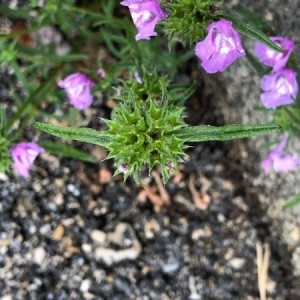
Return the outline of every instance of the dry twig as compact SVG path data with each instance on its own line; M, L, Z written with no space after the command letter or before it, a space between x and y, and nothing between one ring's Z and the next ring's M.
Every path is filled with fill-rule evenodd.
M194 185L195 179L195 175L193 174L191 174L189 178L188 185L189 188L192 195L193 201L195 205L195 207L201 210L206 210L210 202L210 197L207 193L203 192L198 192L195 187Z
M258 285L260 296L260 300L266 300L266 289L268 277L268 271L270 256L270 245L265 243L263 247L259 241L256 245L257 255L257 259L258 279Z

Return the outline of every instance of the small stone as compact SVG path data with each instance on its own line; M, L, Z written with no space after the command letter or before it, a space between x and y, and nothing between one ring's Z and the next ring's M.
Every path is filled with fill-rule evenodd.
M7 175L4 173L0 173L0 181L7 181L9 179Z
M52 236L53 239L56 240L61 240L64 235L64 230L65 232L64 226L60 225L58 225L54 230Z
M12 300L13 299L11 295L5 295L1 297L1 300Z
M144 229L145 233L145 237L148 239L150 239L154 238L155 234L156 233L160 231L160 226L158 222L155 220L153 219L145 223Z
M233 248L229 248L226 253L224 257L226 261L228 261L233 257L234 253L234 249Z
M298 226L297 228L297 224L294 224L291 222L286 221L284 224L284 237L286 241L289 245L296 246L299 241L300 237L300 232Z
M112 174L109 170L105 168L101 168L98 173L98 178L100 183L105 184L109 183L110 182L112 178Z
M99 230L92 230L90 234L91 239L97 244L100 245L106 244L105 243L107 239L106 234L103 232Z
M273 17L274 18L272 14L273 13L271 13L268 11L265 16L266 20L270 22L273 21Z
M39 265L41 265L45 258L46 254L45 249L43 247L39 247L35 249L33 255L33 261Z
M57 204L55 205L62 205L64 203L64 199L62 193L59 193L55 195L53 200L55 200L53 201Z
M40 234L44 235L50 232L51 228L50 224L45 224L41 226L39 230Z
M86 279L82 281L80 287L80 291L83 292L87 292L89 289L91 285L91 280L87 279Z
M173 260L167 263L168 264L163 265L163 269L162 267L164 273L169 274L174 273L179 267L179 261L177 260Z
M82 250L86 253L91 253L92 251L92 245L88 244L83 244L82 246Z
M300 276L300 246L298 246L293 252L292 257L292 261L294 266L294 270L293 272L295 276Z
M228 263L228 265L234 269L241 269L245 263L245 259L241 258L235 258L231 259Z
M62 222L64 226L68 227L74 224L74 222L75 222L73 218L69 218L62 221Z
M224 223L226 219L224 215L219 213L217 216L218 222L223 223Z
M93 273L93 276L96 282L99 283L105 278L106 274L104 270L97 269L97 271L96 269Z
M205 228L196 229L193 231L191 236L194 241L197 240L202 237L208 237L212 235L212 233L211 229L207 226L203 227Z
M79 190L76 186L72 184L68 184L67 187L67 191L68 191L74 195L76 197L78 197L80 195L80 191Z

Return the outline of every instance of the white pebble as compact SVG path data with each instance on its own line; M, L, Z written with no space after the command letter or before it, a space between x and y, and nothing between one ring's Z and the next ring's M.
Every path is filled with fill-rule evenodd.
M241 269L245 262L245 259L241 258L235 258L231 259L228 263L228 265L234 269Z
M34 262L40 265L41 265L45 258L46 254L46 253L43 247L39 247L35 249L33 254L33 258Z
M82 281L80 287L80 291L83 292L87 292L89 289L91 285L91 281L88 279L86 279Z

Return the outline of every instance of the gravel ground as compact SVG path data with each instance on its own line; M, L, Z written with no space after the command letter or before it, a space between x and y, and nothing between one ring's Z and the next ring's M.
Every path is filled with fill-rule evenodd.
M249 191L247 182L239 171L240 167L235 154L229 152L237 146L232 143L229 151L221 144L196 145L182 169L165 187L172 204L166 209L154 206L140 195L143 190L115 179L107 183L93 182L101 191L91 191L88 184L81 179L80 173L88 169L91 174L99 172L98 168L67 160L60 161L56 168L42 156L38 160L30 181L11 178L2 178L0 194L2 201L0 208L0 247L1 254L0 293L4 299L258 299L256 256L256 243L261 242L270 244L271 254L268 286L268 292L272 299L289 299L293 292L293 279L288 249L259 204L257 196ZM191 183L199 195L208 195L210 202L206 210L198 209L191 187ZM158 198L163 194L155 190L155 183L149 182ZM229 165L224 156L231 160Z
M152 177L145 176L142 187L135 186L130 180L124 183L121 177L112 177L113 170L109 161L99 164L89 164L67 159L58 159L46 153L39 156L28 180L21 179L13 175L0 174L0 299L191 299L259 299L258 276L257 259L264 244L266 253L270 250L268 280L266 286L269 299L300 299L299 282L295 272L297 266L292 258L296 249L291 247L283 230L284 218L273 207L280 207L275 196L277 192L283 193L274 177L268 178L262 174L259 168L260 154L253 147L255 142L251 139L232 142L193 144L179 170L163 188L155 171ZM223 76L207 77L199 72L195 61L191 61L185 72L201 79L197 91L187 104L190 124L208 123L213 125L236 120L238 116L252 120L251 109L246 105L240 105L242 113L233 113L237 103L249 92L249 99L257 100L248 79L258 80L244 61L236 64ZM11 101L6 82L15 78L2 70L0 78L0 87L2 98L9 108ZM98 101L84 115L92 120L96 116L106 116L110 111ZM102 148L78 144L78 147L91 152L100 158L105 154ZM25 137L32 136L33 132L27 131Z

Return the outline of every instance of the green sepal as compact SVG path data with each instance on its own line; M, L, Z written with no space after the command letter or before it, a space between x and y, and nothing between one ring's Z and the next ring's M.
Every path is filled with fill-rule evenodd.
M281 206L284 208L289 208L294 207L294 206L299 204L300 202L300 193L298 193L295 197L289 200Z
M184 139L188 142L218 141L223 141L241 138L257 136L269 133L275 130L281 129L280 126L275 124L251 124L249 125L235 124L217 127L208 125L203 125L191 127L186 127L181 129L177 131L177 136Z
M89 128L80 128L66 127L44 123L39 122L35 122L34 125L35 128L45 132L52 135L65 139L70 140L75 140L103 146L105 147L109 141L108 135L104 132L99 131Z
M240 19L222 12L218 14L218 18L222 19L226 19L232 22L234 27L239 33L248 37L267 46L275 51L277 51L283 53L283 50L275 43L269 39L266 35L256 28L246 23L246 21Z
M47 140L43 141L39 141L39 145L43 147L46 151L52 154L65 157L74 158L85 162L96 163L97 161L95 157L89 154L74 148L72 146L60 143Z

